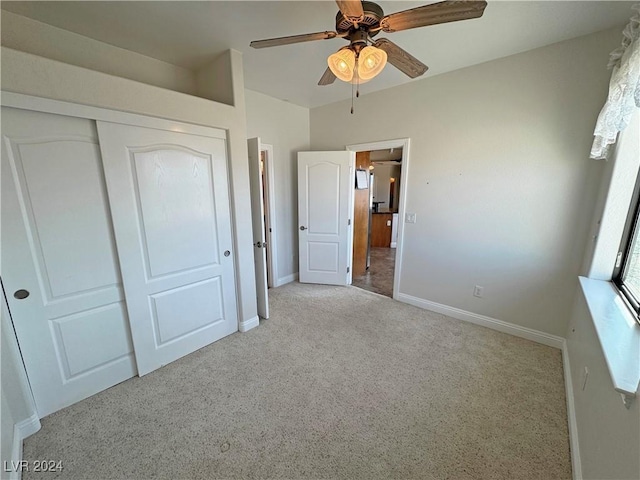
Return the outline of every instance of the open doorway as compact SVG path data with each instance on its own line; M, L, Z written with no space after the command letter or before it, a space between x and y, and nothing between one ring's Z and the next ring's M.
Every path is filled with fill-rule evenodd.
M395 140L348 146L347 149L356 152L357 177L361 177L354 187L354 202L352 280L352 285L380 294L394 298L397 294L402 240L402 223L399 219L404 218L404 205L408 156L408 139Z

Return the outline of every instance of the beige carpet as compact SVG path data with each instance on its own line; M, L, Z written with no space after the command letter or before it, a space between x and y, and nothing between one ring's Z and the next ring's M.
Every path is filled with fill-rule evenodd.
M316 478L369 479L373 478L478 479L570 479L571 471L560 351L422 310L356 288L292 284L270 291L272 318L248 333L233 335L142 378L132 379L42 420L43 429L25 441L25 460L62 460L65 469L59 474L25 474L23 478L117 479Z

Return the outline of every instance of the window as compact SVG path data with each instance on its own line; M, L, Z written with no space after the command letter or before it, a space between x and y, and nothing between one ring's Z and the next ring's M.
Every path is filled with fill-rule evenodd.
M635 185L617 257L613 274L613 280L623 296L636 313L636 319L640 324L640 172L636 173ZM622 133L619 143L616 148L616 153L633 160L636 165L640 156L640 110L637 110L632 118L629 128ZM633 179L627 177L628 181Z
M640 223L639 219L640 213L640 174L637 180L631 205L620 247L618 256L613 274L613 280L636 313L636 320L640 315Z

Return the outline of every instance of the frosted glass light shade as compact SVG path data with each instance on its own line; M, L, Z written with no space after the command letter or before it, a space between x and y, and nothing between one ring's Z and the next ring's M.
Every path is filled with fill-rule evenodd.
M355 54L352 50L345 48L334 53L328 57L328 65L333 74L339 79L346 82L350 82L353 78L355 67Z
M380 73L386 64L387 60L387 55L385 51L372 46L367 46L360 51L358 62L358 74L360 78L365 81L371 79Z
M358 64L358 62L356 62L356 66L353 77L352 78L350 82L350 83L358 85L361 85L368 82L371 79L362 79L359 75L360 68Z

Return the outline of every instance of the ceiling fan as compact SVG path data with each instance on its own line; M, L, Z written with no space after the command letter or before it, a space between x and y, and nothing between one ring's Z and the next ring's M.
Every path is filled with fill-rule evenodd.
M254 48L264 48L317 40L343 38L349 41L349 45L342 48L328 57L328 66L317 85L330 85L338 78L343 81L357 84L366 82L381 72L387 61L411 78L419 77L427 71L427 66L394 43L385 38L373 39L381 31L388 33L426 26L482 17L487 1L460 0L460 1L448 0L394 13L386 16L380 6L370 1L350 0L336 0L339 10L336 16L336 31L328 31L253 41L249 45Z

